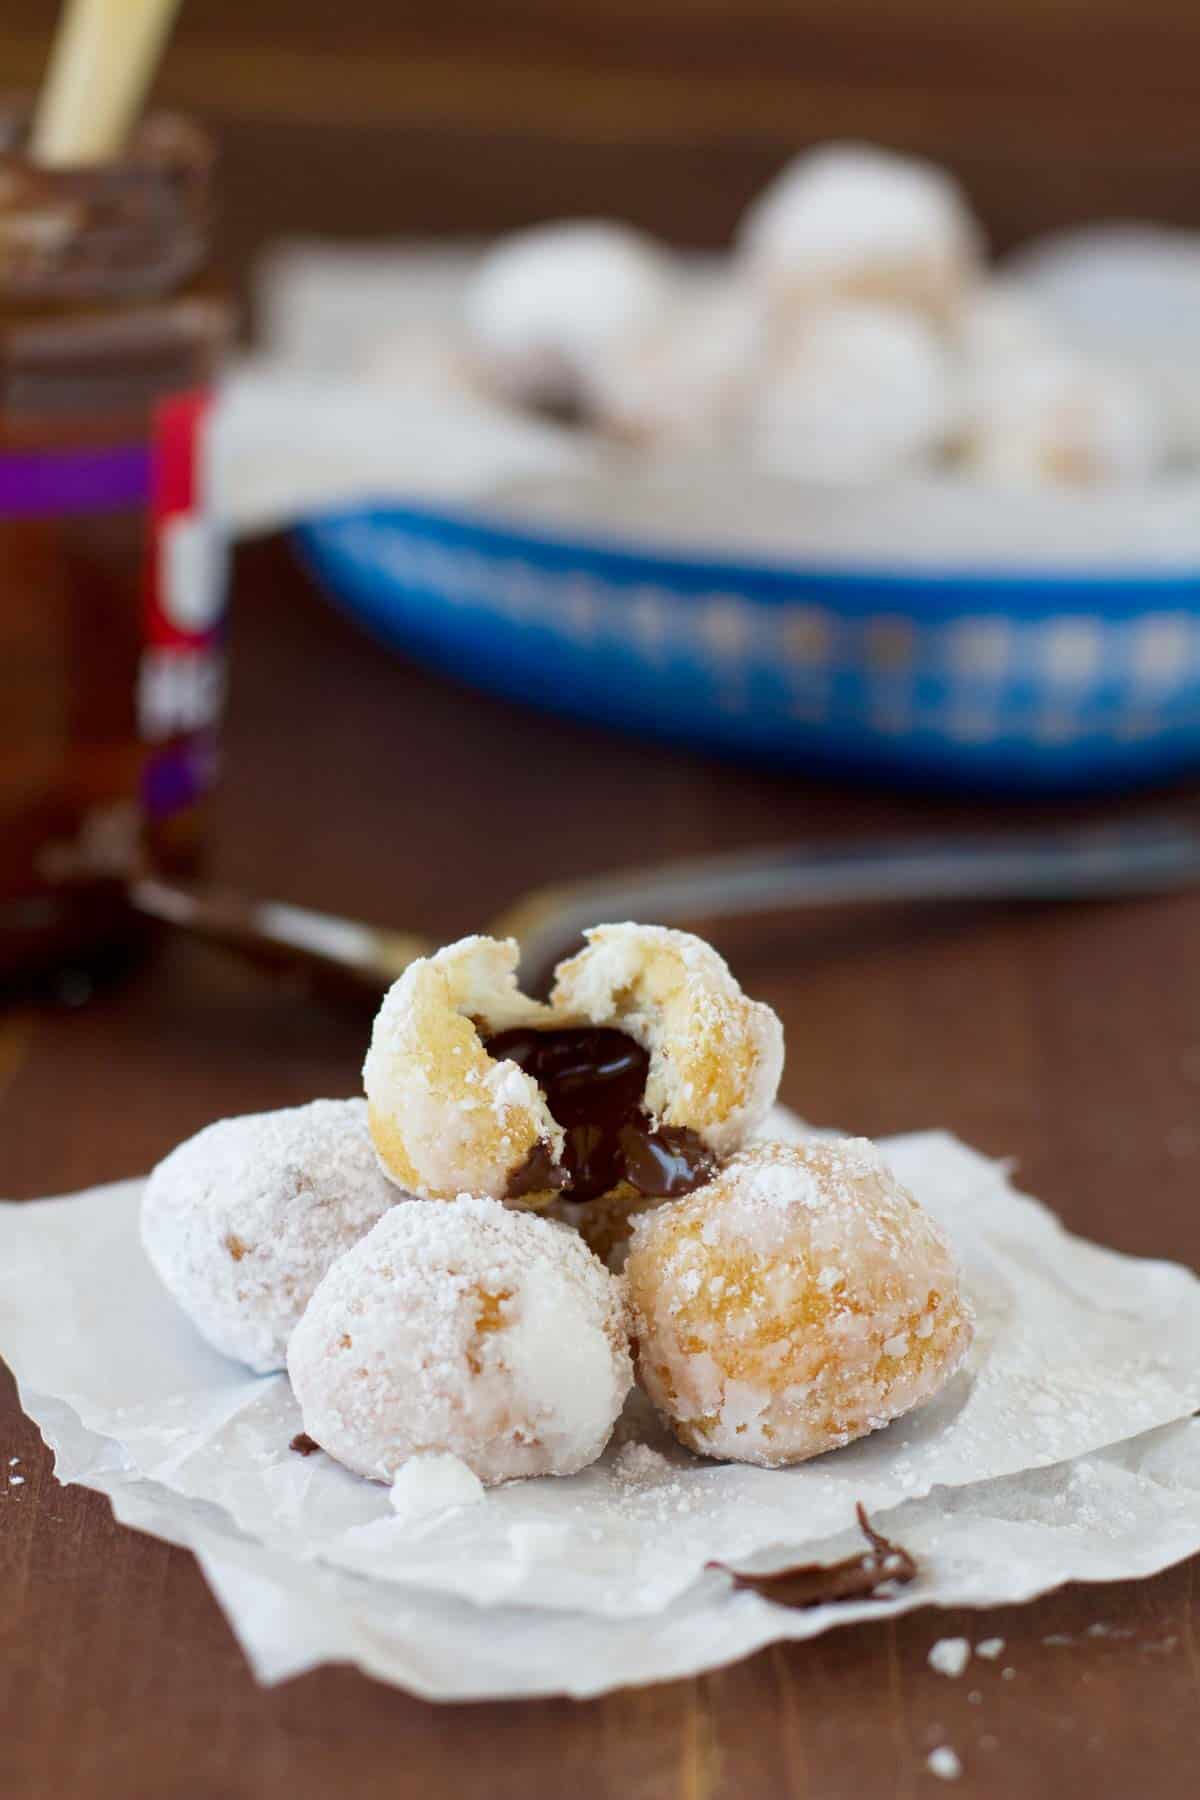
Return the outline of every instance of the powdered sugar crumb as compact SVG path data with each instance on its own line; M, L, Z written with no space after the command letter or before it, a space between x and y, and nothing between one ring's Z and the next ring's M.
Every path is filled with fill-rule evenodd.
M1003 1637L996 1636L983 1639L975 1645L975 1655L989 1660L996 1660L1002 1653L1005 1647L1006 1641Z
M458 1457L448 1453L427 1453L412 1457L397 1470L390 1489L390 1504L397 1516L409 1523L438 1512L477 1504L485 1499L486 1490L476 1474Z
M617 1480L625 1487L657 1485L671 1477L674 1467L667 1458L647 1444L629 1441L621 1447L613 1461L613 1472Z
M961 1760L950 1746L943 1745L932 1750L927 1758L927 1767L932 1774L942 1780L957 1780L962 1772Z
M952 1678L960 1677L970 1661L971 1647L967 1637L941 1638L929 1650L927 1660L931 1668L942 1675Z

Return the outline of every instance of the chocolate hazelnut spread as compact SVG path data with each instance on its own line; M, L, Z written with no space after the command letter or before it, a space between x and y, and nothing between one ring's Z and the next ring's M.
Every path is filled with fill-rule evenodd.
M175 872L194 869L201 837L201 801L211 777L221 682L221 583L198 496L198 445L206 414L206 391L227 334L227 309L199 285L208 237L209 146L183 120L151 119L118 161L77 168L39 168L22 155L24 118L12 109L0 118L0 980L87 951L129 923L107 887L64 886L63 875L93 864L109 873L136 857Z
M715 1171L716 1161L697 1133L686 1128L655 1125L643 1109L650 1055L633 1038L616 1028L583 1026L542 1030L517 1028L492 1036L485 1046L493 1059L514 1061L537 1082L556 1121L564 1128L565 1142L560 1165L556 1165L547 1145L536 1145L527 1162L510 1180L508 1198L550 1189L560 1191L574 1201L592 1200L625 1182L645 1197L678 1197L703 1184Z
M868 1550L833 1564L802 1564L763 1574L737 1572L721 1562L709 1562L706 1567L731 1574L735 1587L755 1592L779 1605L800 1609L877 1597L891 1597L899 1587L912 1582L919 1573L917 1562L907 1550L875 1530L860 1502L855 1509L859 1526L868 1543Z

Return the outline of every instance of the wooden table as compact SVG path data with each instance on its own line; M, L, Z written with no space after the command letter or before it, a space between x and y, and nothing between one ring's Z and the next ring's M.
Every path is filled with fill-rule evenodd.
M0 1387L0 1793L85 1800L453 1796L455 1800L679 1796L679 1800L908 1795L937 1791L924 1759L936 1743L958 1749L964 1794L1041 1800L1068 1794L1193 1800L1200 1740L1200 1609L1195 1562L1140 1584L1065 1590L1031 1606L980 1615L928 1611L770 1651L719 1674L597 1701L435 1708L336 1668L267 1692L257 1689L190 1555L114 1526L104 1499L58 1485L6 1377ZM960 820L964 809L861 795L649 749L459 692L379 654L319 600L277 544L240 555L228 774L218 811L218 873L293 900L455 936L480 923L526 884L667 853ZM807 1115L875 1135L937 1123L1019 1163L1020 1178L1078 1229L1126 1251L1200 1262L1200 895L1106 906L999 908L782 921L722 936L743 982L782 1012L791 1046L783 1097ZM76 1010L29 1007L0 1012L0 1193L19 1199L134 1174L212 1117L355 1090L366 1018L328 1012L201 947L165 941L138 969ZM957 1632L1006 1638L1004 1657L952 1682L926 1666L933 1640ZM6 1487L8 1457L20 1456L25 1486ZM1101 1622L1126 1635L1084 1635Z

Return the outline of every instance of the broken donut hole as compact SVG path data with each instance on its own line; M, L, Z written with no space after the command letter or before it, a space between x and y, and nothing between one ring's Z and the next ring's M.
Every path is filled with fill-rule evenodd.
M564 1147L558 1164L545 1144L536 1145L524 1165L509 1179L508 1198L517 1198L536 1191L554 1190L577 1202L598 1198L624 1182L645 1198L675 1198L691 1192L713 1176L717 1160L696 1132L687 1127L656 1126L642 1108L651 1061L648 1052L627 1034L613 1027L584 1026L541 1029L519 1027L502 1032L485 1040L487 1055L498 1061L513 1061L539 1085L549 1110L564 1132Z

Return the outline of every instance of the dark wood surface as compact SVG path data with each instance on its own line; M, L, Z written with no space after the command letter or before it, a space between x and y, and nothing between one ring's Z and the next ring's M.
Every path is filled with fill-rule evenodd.
M326 1800L331 1793L486 1800L756 1800L917 1795L937 1789L924 1764L931 1745L953 1743L965 1764L956 1792L988 1798L1194 1800L1200 1739L1200 1600L1195 1562L1138 1585L1069 1588L1028 1607L975 1615L925 1612L768 1651L729 1671L597 1701L433 1708L343 1669L323 1670L272 1692L257 1689L190 1555L114 1526L105 1500L55 1483L49 1459L0 1373L0 1463L20 1455L24 1487L0 1486L0 1793L39 1799ZM217 817L217 872L261 891L455 937L531 883L654 855L956 821L964 809L853 793L644 748L457 691L374 650L318 598L276 543L244 550L238 568L229 766ZM1021 1179L1077 1228L1124 1250L1199 1262L1200 895L1090 908L998 908L783 921L721 938L743 981L784 1015L790 1048L784 1098L809 1116L875 1134L939 1123L1019 1163ZM324 1010L200 947L168 942L77 1010L28 1005L0 1011L0 1194L19 1199L133 1174L213 1116L355 1090L367 1019ZM933 1640L958 1631L1006 1637L1004 1659L949 1682L925 1664ZM1101 1621L1130 1634L1050 1645Z
M1195 122L1200 96L1200 9L1190 0L835 0L566 0L409 0L194 0L183 9L159 87L160 98L200 113L221 131L227 173L223 257L239 277L256 249L278 232L377 237L417 232L487 232L551 216L618 213L681 243L723 243L746 201L792 151L826 137L864 137L943 160L965 181L997 245L1080 219L1131 214L1200 224ZM5 0L0 13L0 89L38 81L58 0Z

